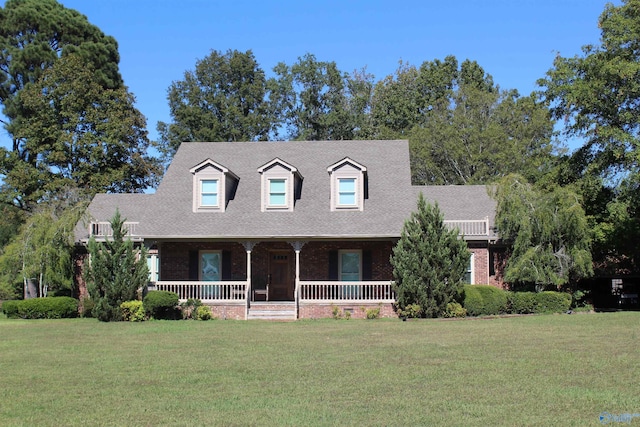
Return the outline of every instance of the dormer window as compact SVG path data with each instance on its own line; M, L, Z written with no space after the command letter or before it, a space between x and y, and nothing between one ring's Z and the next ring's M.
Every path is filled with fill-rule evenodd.
M302 177L296 168L278 158L274 159L257 169L261 176L261 211L293 211L294 205L301 188L302 182Z
M200 201L200 205L203 207L218 207L218 194L219 180L215 179L204 179L200 181L201 186Z
M269 179L269 196L268 207L287 207L287 194L286 190L287 184L287 179Z
M208 212L217 211L224 212L229 201L233 198L239 179L233 172L221 165L209 159L189 170L193 175L193 212Z
M357 210L362 211L364 208L364 201L366 197L366 167L348 158L346 158L326 168L330 175L331 183L331 211L348 210Z

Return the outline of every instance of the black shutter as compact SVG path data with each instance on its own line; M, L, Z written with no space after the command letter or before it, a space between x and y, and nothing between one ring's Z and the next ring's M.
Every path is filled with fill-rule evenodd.
M222 251L222 269L221 280L226 281L231 280L232 274L232 262L231 251Z
M372 253L369 249L362 252L362 281L372 281Z
M329 251L329 256L328 275L328 279L332 281L336 281L339 279L338 274L338 251Z
M198 270L199 270L199 251L189 251L189 281L197 281L199 278Z

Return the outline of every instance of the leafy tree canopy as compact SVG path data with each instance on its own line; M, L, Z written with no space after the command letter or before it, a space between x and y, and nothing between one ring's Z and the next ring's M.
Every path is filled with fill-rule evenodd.
M54 0L8 0L0 11L0 101L4 105L3 113L6 117L5 126L11 135L13 133L11 123L23 114L14 102L18 94L30 83L36 82L45 70L49 69L59 58L72 54L79 56L83 63L91 65L95 74L94 79L105 88L115 89L123 84L118 68L119 57L117 43L113 37L107 36L97 27L89 23L85 16L74 10L66 8ZM13 140L13 150L21 159L26 160L22 145L24 141L14 135Z
M591 237L588 222L578 196L567 187L556 187L547 191L541 191L530 184L521 176L513 174L506 177L497 185L494 195L497 201L496 224L502 239L509 245L507 262L505 270L505 280L516 288L545 287L559 287L575 284L576 280L592 275L592 256L590 250Z
M463 281L469 261L470 254L465 243L458 235L458 230L452 230L445 226L442 215L437 205L427 204L421 192L417 204L417 209L405 223L399 240L393 250L391 261L397 292L397 305L400 312L408 311L409 306L418 304L422 317L438 317L443 315L448 303L459 301L463 286Z
M410 142L412 178L415 184L469 184L488 183L513 172L520 172L532 179L539 177L552 157L554 146L552 142L553 124L544 105L537 103L533 97L520 97L516 90L504 91L494 84L493 79L474 61L465 60L459 65L455 57L449 56L443 61L437 60L424 62L419 68L402 63L394 76L388 76L375 86L372 103L373 125L380 137L408 138Z
M269 102L270 90L264 71L260 68L251 50L244 52L229 50L225 53L213 50L206 58L197 61L195 70L185 72L183 80L173 82L168 90L168 101L173 122L169 124L160 121L157 127L160 134L159 147L169 160L182 142L199 141L242 141L267 140L271 132L275 132L276 118L275 103Z
M105 89L90 64L84 63L81 57L71 55L58 60L52 67L44 71L36 82L28 84L17 96L14 102L19 105L22 114L14 120L11 127L14 135L23 141L21 153L4 151L4 158L0 159L0 172L5 175L5 190L13 191L14 199L18 205L29 210L38 203L59 195L61 190L75 186L86 199L98 192L131 192L140 191L154 184L159 168L157 162L146 154L149 144L144 116L134 107L134 98L123 86L116 89Z

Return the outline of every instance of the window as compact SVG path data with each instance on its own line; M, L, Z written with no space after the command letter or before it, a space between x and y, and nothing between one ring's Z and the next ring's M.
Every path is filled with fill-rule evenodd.
M339 280L346 282L357 282L361 281L361 255L360 251L339 251ZM360 288L357 284L352 285L346 285L342 286L342 291L344 299L358 299Z
M474 254L471 254L469 258L469 262L465 273L464 279L464 283L469 284L474 284Z
M218 179L207 179L200 181L201 185L201 190L200 207L216 207L219 205L218 200Z
M338 178L338 206L356 206L356 178Z
M303 177L295 167L278 158L275 158L257 169L258 172L261 176L261 212L270 211L290 212L294 210L295 203L298 197Z
M269 179L269 200L268 205L275 207L287 207L286 179Z
M330 207L331 211L360 211L364 210L364 202L367 197L367 180L366 175L367 171L366 167L348 158L344 159L328 167L327 171L330 175L331 202Z
M199 276L199 280L204 281L221 281L221 253L218 251L202 251L200 254Z
M230 199L232 199L239 181L239 177L225 167L209 159L207 159L189 170L193 175L193 212L224 212Z
M159 280L159 258L157 253L150 253L147 257L147 265L149 274L148 276L150 282L155 282Z

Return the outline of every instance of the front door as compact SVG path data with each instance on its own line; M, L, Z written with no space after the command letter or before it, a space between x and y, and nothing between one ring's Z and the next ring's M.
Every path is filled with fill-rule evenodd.
M292 255L291 251L270 251L269 276L269 284L268 288L270 301L292 301L294 290L292 273L291 269Z

